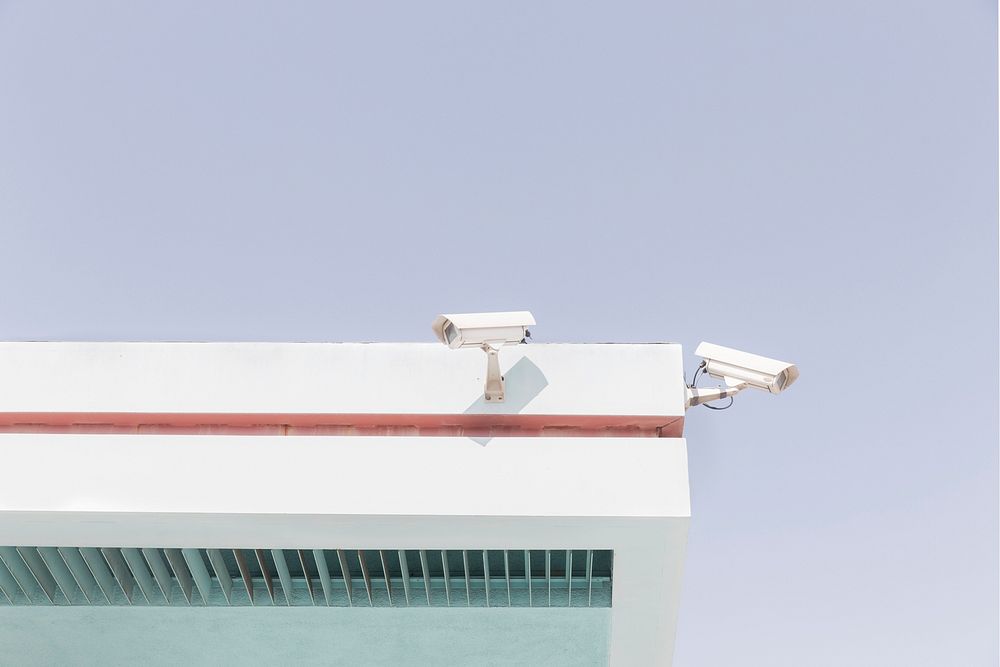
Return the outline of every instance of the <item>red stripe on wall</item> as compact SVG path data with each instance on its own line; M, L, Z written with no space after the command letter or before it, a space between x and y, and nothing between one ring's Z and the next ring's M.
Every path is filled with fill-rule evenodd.
M97 412L0 412L0 433L96 433L240 435L404 435L498 437L502 436L681 437L683 430L683 417L654 416L474 414L334 414L250 413L147 413Z

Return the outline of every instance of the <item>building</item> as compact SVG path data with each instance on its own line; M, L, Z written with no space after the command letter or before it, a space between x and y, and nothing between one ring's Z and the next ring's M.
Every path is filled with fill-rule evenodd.
M671 661L690 510L684 420L685 393L681 349L677 344L619 345L528 344L504 348L500 360L506 380L506 402L485 402L483 352L431 344L115 343L2 343L0 352L0 647L19 664L169 664L186 663L665 665Z

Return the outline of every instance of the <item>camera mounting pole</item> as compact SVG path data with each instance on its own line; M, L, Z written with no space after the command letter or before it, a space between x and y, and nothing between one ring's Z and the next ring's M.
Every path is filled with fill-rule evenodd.
M733 396L749 386L746 382L722 387L697 388L692 386L686 387L686 394L685 409L713 401Z
M481 347L488 357L487 372L485 384L484 395L486 401L497 402L503 402L505 389L504 382L504 378L500 371L498 355L499 350L484 342Z

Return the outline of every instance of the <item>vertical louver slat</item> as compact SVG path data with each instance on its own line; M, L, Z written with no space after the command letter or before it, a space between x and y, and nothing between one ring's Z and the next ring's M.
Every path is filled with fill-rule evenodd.
M401 549L398 552L400 562L402 582L407 606L411 606L411 587L408 561L405 550Z
M471 579L468 553L467 549L462 551L463 559L463 563L464 577L467 596L467 606L471 606Z
M80 553L84 560L89 571L97 583L105 599L111 604L115 604L117 597L115 592L117 587L115 583L113 574L98 549L93 547L84 547L80 549Z
M423 580L424 584L426 598L428 606L431 606L431 588L430 573L426 550L420 550L419 555Z
M199 549L184 548L181 552L194 580L197 589L205 605L209 605L211 590L211 577Z
M442 564L442 571L443 575L446 599L446 603L450 608L452 601L452 589L450 571L448 560L448 551L443 549L441 552Z
M485 586L486 604L487 607L491 607L490 596L491 591L490 586L490 569L488 555L488 550L484 549L482 554L484 573L483 577Z
M189 605L192 603L194 590L192 577L184 561L184 558L180 549L172 548L163 550L168 564L179 586L186 601Z
M274 585L272 577L266 561L265 553L263 549L255 549L254 552L261 571L262 577L268 596L269 600L272 605L276 603L275 600Z
M509 551L505 549L503 553L504 557L504 571L508 602L509 607L513 607L510 572Z
M150 604L154 604L160 600L157 594L157 588L152 575L138 549L134 548L122 548L121 553L139 588L146 601Z
M102 604L107 601L102 592L98 583L86 563L78 549L70 547L59 547L58 551L63 561L67 566L77 584L90 604L95 605Z
M299 560L303 573L303 577L311 603L315 606L316 602L314 588L312 580L307 563L307 558L304 550L297 550Z
M374 606L372 591L372 584L369 570L365 558L363 550L358 550L357 555L360 565L363 579L368 601L370 606Z
M386 554L384 550L379 550L380 561L382 566L385 585L388 597L389 606L393 606L390 569L388 563Z
M530 550L524 550L525 568L525 581L528 594L528 606L533 606L532 598L531 573L531 565Z
M19 604L23 600L28 601L27 596L21 588L13 575L0 554L0 590L11 604Z
M566 561L565 570L565 574L567 590L567 606L572 606L572 570L573 556L571 550L567 550L565 555Z
M593 557L593 550L587 550L586 555L586 580L588 592L587 603L588 607L592 605Z
M609 574L608 585L610 589L609 593L610 593L613 600L613 581L614 559L614 553L612 550L609 554Z
M7 569L5 564L0 561L0 603L14 605L13 586L10 585L14 581L12 576Z
M343 580L346 588L349 606L354 606L353 599L352 579L351 577L346 554L341 548L337 550L338 559L341 570Z
M232 576L220 549L207 549L206 553L227 604L232 605L232 597L233 583Z
M282 549L271 549L272 556L287 606L291 606L293 597L290 571Z
M548 599L547 605L552 607L552 552L547 549L545 551L545 588Z
M332 587L332 583L325 555L322 549L314 549L313 554L314 560L316 564L318 577L322 588L326 605L331 606L333 594Z
M56 596L57 584L53 576L38 552L34 547L18 547L17 550L22 559L27 566L31 574L43 592L50 603L56 604Z
M150 569L160 591L168 604L171 602L172 580L170 572L159 550L154 548L143 548L142 553Z
M130 571L127 566L119 549L113 548L102 548L101 552L109 565L112 573L116 582L129 604L132 604L134 599L134 580Z
M242 549L232 549L235 561L236 561L238 570L251 605L256 605L254 594L253 579L249 564Z

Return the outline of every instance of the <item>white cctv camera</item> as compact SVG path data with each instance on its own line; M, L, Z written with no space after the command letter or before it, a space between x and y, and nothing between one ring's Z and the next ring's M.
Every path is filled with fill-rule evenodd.
M723 380L726 384L725 388L698 389L692 385L688 388L687 407L701 404L731 396L748 387L764 390L774 394L780 393L793 384L799 376L799 371L794 364L784 362L702 341L694 353L703 358L702 368L708 375Z
M440 315L434 320L432 327L439 341L451 348L478 347L484 350L488 356L488 365L484 396L487 401L496 402L504 402L504 381L499 369L498 352L501 346L522 343L530 334L527 327L535 325L535 321L530 312L524 311L504 312L455 314Z
M535 325L535 321L530 312L524 311L508 312L478 313L439 315L433 323L432 327L439 340L451 348L490 346L496 348L500 346L521 343L529 334L527 327Z

